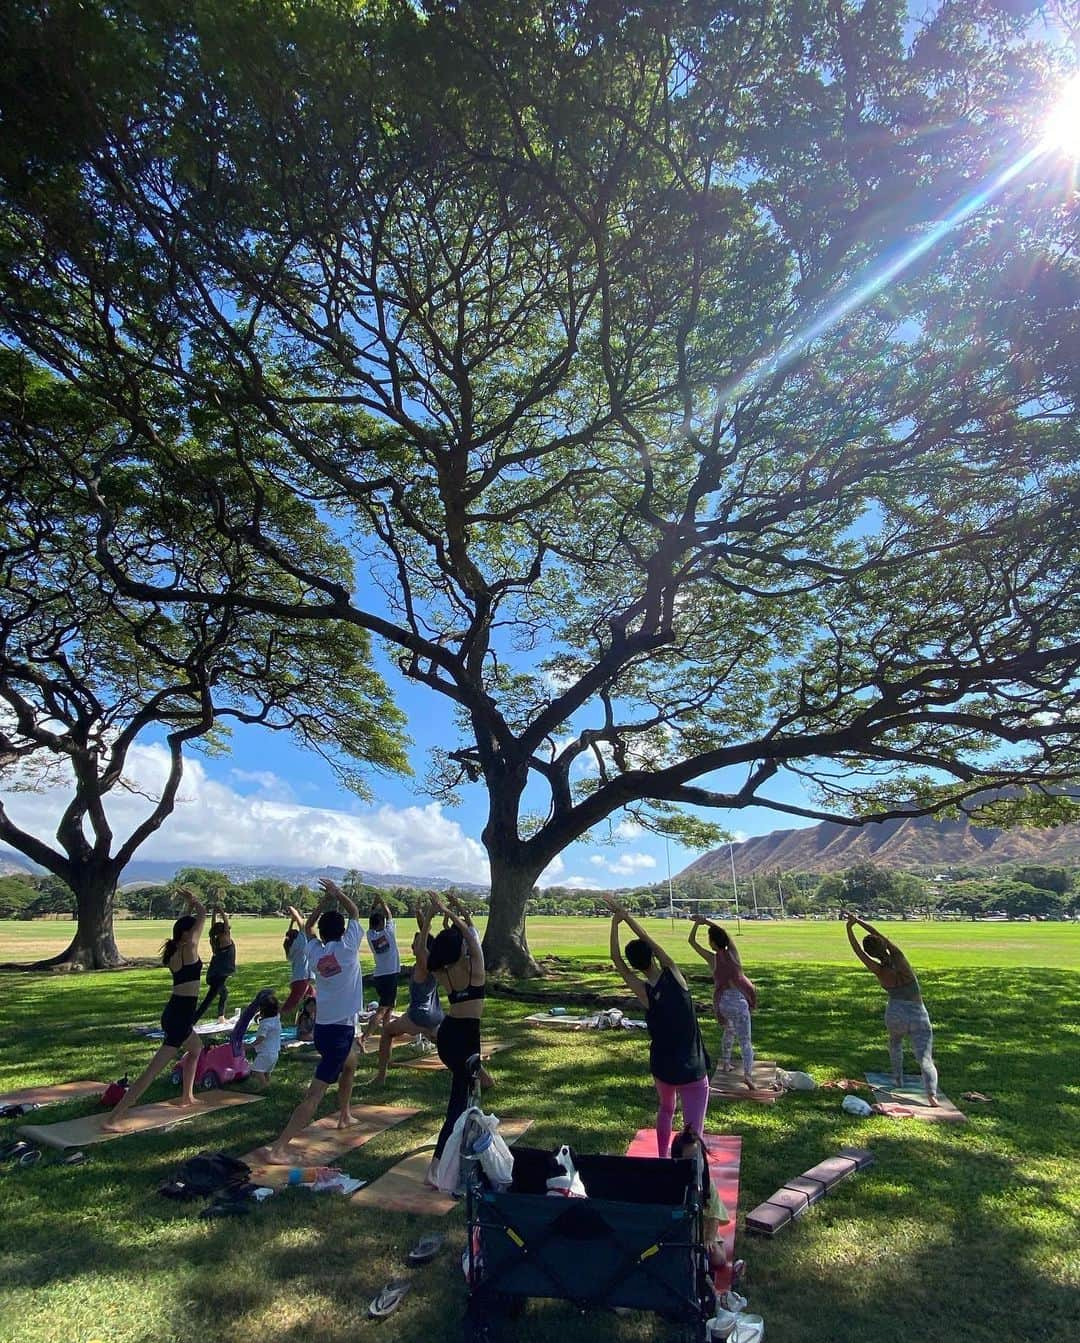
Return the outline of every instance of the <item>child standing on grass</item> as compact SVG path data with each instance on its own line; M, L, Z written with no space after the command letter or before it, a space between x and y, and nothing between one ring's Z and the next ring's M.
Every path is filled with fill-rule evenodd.
M280 1015L285 1016L299 1008L304 1000L315 995L308 960L308 938L303 930L304 918L294 906L287 906L290 923L283 940L283 947L290 964L290 990L285 1002L281 1008Z
M375 962L372 980L378 996L378 1008L363 1030L361 1037L361 1049L365 1047L368 1037L377 1029L381 1031L388 1023L396 1006L400 966L400 957L396 939L395 923L383 897L379 895L375 898L369 917L366 937Z
M252 1065L252 1079L256 1087L262 1091L268 1086L273 1069L278 1060L281 1048L281 1025L279 1003L276 994L268 993L262 997L258 1018L258 1025L254 1044L255 1056Z
M703 1240L709 1255L710 1268L715 1271L726 1264L726 1251L719 1234L719 1228L731 1220L730 1214L712 1182L708 1161L708 1155L703 1140L687 1125L673 1140L671 1148L671 1159L687 1159L699 1161L703 1212Z

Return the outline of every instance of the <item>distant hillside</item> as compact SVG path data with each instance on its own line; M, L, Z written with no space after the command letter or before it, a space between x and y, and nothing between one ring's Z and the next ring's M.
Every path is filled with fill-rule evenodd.
M345 868L329 866L315 868L267 864L251 865L216 861L210 858L194 856L181 862L168 862L134 859L123 871L121 885L127 887L168 882L182 867L203 867L222 872L237 884L261 877L277 878L295 884L316 888L319 877L325 876L340 881L346 874ZM369 885L385 889L400 887L420 889L444 890L451 887L486 897L489 888L484 885L452 881L441 877L375 873L360 871L361 880ZM0 875L30 873L43 871L7 849L0 849Z
M801 829L778 830L732 845L737 875L794 872L829 873L866 861L885 868L915 870L960 865L984 868L1009 863L1077 864L1080 860L1080 822L1047 829L998 829L973 825L968 819L940 820L929 818L912 818L853 827L829 822ZM693 874L727 876L731 873L727 846L698 858L679 875Z

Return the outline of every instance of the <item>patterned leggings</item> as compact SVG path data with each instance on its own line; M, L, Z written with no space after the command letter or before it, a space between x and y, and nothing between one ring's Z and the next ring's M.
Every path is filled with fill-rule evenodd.
M903 1043L906 1035L910 1040L911 1047L920 1068L926 1094L936 1099L938 1086L938 1073L932 1057L933 1029L924 1003L891 998L886 1006L885 1021L888 1034L891 1071L898 1086L903 1084Z
M725 1067L731 1067L734 1041L738 1039L744 1076L749 1079L752 1073L754 1055L751 1038L751 1018L748 1002L740 990L732 987L722 991L714 1000L714 1008L717 1019L723 1026L722 1045L722 1061Z

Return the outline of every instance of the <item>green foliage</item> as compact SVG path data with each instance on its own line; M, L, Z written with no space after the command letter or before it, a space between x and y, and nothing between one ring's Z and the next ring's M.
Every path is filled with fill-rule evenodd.
M514 900L567 844L625 809L656 832L715 843L700 814L782 803L789 773L817 798L797 813L858 818L974 808L1005 786L1011 816L1058 809L1077 768L1076 536L1080 534L1076 362L1079 275L1066 169L1043 156L883 291L865 283L877 264L925 238L959 199L1032 146L1068 58L1031 5L952 0L909 31L901 0L878 3L509 3L179 6L135 1L15 7L0 64L0 303L6 343L74 382L115 420L122 449L111 472L79 478L96 552L123 591L218 612L222 578L235 605L287 625L341 621L385 641L401 673L445 698L462 738L438 760L433 784L446 794L480 783L492 802L484 841ZM318 742L319 705L304 728Z

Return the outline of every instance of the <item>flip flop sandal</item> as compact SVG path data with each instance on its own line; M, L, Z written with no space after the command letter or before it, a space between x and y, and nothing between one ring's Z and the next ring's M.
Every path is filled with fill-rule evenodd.
M40 1149L34 1147L30 1147L20 1154L17 1159L19 1166L26 1167L36 1164L40 1159L42 1155Z
M68 1153L60 1158L60 1164L71 1166L79 1165L85 1163L87 1159L86 1155L81 1149Z
M25 1141L20 1140L9 1143L0 1149L0 1160L5 1161L12 1161L17 1160L25 1153L31 1150L31 1145Z
M397 1280L387 1284L369 1304L369 1318L385 1318L394 1312L411 1289L412 1284L407 1280Z
M410 1265L417 1266L428 1263L439 1253L445 1242L445 1236L438 1233L433 1233L424 1236L408 1253L407 1261Z
M10 1118L19 1117L42 1108L36 1103L29 1102L25 1103L12 1103L0 1107L0 1118Z

